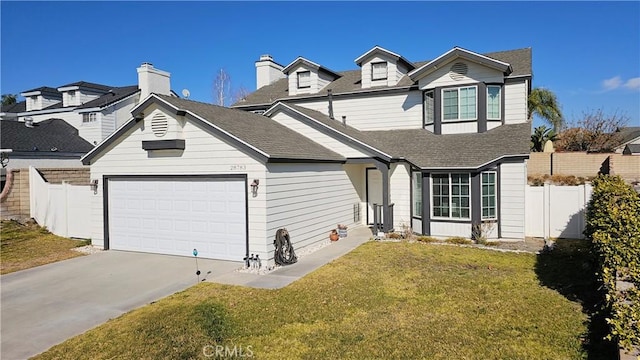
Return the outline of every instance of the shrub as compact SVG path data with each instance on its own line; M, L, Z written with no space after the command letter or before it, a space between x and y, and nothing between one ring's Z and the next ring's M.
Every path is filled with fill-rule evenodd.
M445 240L445 242L452 244L472 244L472 241L469 239L462 237L450 237Z
M611 329L609 338L618 340L619 345L629 350L634 346L640 346L640 332L638 328L640 321L640 195L628 185L618 176L600 175L593 182L593 193L587 209L587 222L584 234L592 243L593 250L597 254L600 267L599 274L606 293L606 303L609 316L607 320ZM630 282L633 286L627 289L616 289L616 280L624 280Z
M402 237L402 235L398 233L394 232L392 232L387 234L386 233L386 237L390 239L401 239Z
M559 175L561 174L551 175L546 174L544 175L532 175L528 176L528 184L532 186L543 186L546 181L554 185L569 186L575 186L584 184L588 181L592 181L593 177L577 177L573 175Z
M416 239L417 241L421 242L430 243L435 242L438 240L434 238L429 236L418 236Z

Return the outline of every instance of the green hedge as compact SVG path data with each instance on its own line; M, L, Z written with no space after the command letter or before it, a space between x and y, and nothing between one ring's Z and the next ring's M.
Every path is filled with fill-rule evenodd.
M584 234L591 242L599 261L600 269L600 276L606 291L606 303L609 313L607 320L611 328L610 339L617 340L621 346L628 350L640 346L640 196L632 187L628 185L618 176L601 175L592 181L593 191L587 211L587 222ZM616 280L623 280L631 283L635 286L628 289L616 289Z

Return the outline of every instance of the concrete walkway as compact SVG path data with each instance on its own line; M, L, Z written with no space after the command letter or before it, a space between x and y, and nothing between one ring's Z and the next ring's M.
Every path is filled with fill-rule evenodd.
M100 253L71 259L10 274L0 276L1 292L1 344L0 359L5 360L24 359L36 355L61 342L132 310L197 284L195 259L185 257L115 251L106 251ZM372 237L367 226L349 230L349 236L302 258L295 264L280 268L263 275L236 272L243 266L242 262L234 262L199 259L198 264L202 274L199 280L228 284L273 289L284 287L325 264L349 252Z
M326 264L344 255L364 243L370 240L372 236L371 230L367 227L363 226L348 230L348 237L342 239L303 257L299 259L297 263L290 265L281 267L267 274L261 275L236 272L220 274L209 277L207 281L226 284L237 285L259 288L276 289L284 287Z

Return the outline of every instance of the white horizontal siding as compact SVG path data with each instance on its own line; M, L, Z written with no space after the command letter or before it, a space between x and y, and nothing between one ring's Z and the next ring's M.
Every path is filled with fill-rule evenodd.
M354 185L341 165L337 164L268 164L266 194L267 211L267 240L272 242L277 230L281 228L288 228L295 250L327 240L331 230L336 228L338 224L345 224L349 226L354 226L353 211L354 204L360 204L360 199ZM273 246L270 242L269 260L273 257Z
M442 123L441 128L441 134L449 134L472 133L477 133L478 127L477 122L473 122L455 123Z
M314 128L301 122L282 112L279 112L270 118L300 134L325 147L345 157L369 157L369 155L338 140L337 140Z
M501 121L487 121L487 130L490 130L498 127L502 125Z
M440 222L435 220L431 220L430 224L430 228L431 236L442 237L451 237L458 236L468 238L471 236L471 223L445 222Z
M524 81L517 83L504 84L505 112L504 116L506 124L522 123L527 121L527 86L526 81Z
M131 118L131 111L138 101L139 95L136 95L132 97L113 106L115 114L115 125L116 129L121 126Z
M404 94L383 95L341 99L340 97L333 97L333 103L334 115L336 119L342 119L342 115L346 117L347 124L362 131L401 129L418 129L422 127L422 107L420 91L412 91ZM320 101L314 101L294 102L298 105L319 111L328 116L328 100L324 99Z
M90 91L86 90L78 90L76 91L76 95L79 99L79 103L82 104L86 103L95 99L96 99L102 95L104 94L102 93L98 93Z
M108 148L108 152L95 159L91 167L91 179L99 179L98 193L92 196L92 243L97 246L104 246L103 227L102 180L104 175L162 175L173 174L178 175L201 174L247 174L249 184L256 178L261 183L256 197L249 196L249 232L250 252L259 254L265 259L267 255L267 245L264 225L266 221L265 201L266 197L264 183L266 185L265 168L263 164L211 134L210 132L187 120L181 130L186 141L186 147L184 151L147 152L141 148L141 141L148 139L147 134L151 131L150 118L153 109L146 109L144 113L148 114L144 121L130 129ZM170 121L175 121L170 114L166 114Z
M513 238L520 239L525 237L525 188L527 183L526 174L526 166L524 162L518 163L505 163L500 165L500 212L501 232L502 238Z
M394 227L397 230L401 230L406 226L411 226L410 211L411 204L410 191L410 174L409 165L402 163L396 163L391 165L390 174L390 203L394 203L393 213Z
M43 96L39 96L40 100L40 104L41 108L39 109L44 109L50 106L60 103L63 100L56 98L48 98Z
M100 129L100 137L101 135L100 141L108 136L116 130L115 121L115 113L112 108L107 110L100 113L100 123L99 121Z
M455 59L448 63L441 66L441 68L419 80L419 88L423 90L438 87L460 86L465 84L481 82L494 83L504 83L504 76L502 72L468 61L459 59ZM450 77L449 72L452 65L459 62L467 64L468 68L468 73L458 80L455 80Z
M79 135L83 138L88 141L92 144L96 144L100 142L104 139L102 131L101 118L102 120L102 113L98 112L96 114L96 121L82 123L82 114L79 114L81 118L80 119Z

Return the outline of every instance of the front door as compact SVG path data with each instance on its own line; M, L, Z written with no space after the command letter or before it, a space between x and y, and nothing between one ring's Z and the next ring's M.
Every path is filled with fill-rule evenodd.
M382 188L382 173L378 169L374 168L367 168L366 171L367 205L368 210L367 215L367 223L372 226L374 219L373 204L383 205Z

